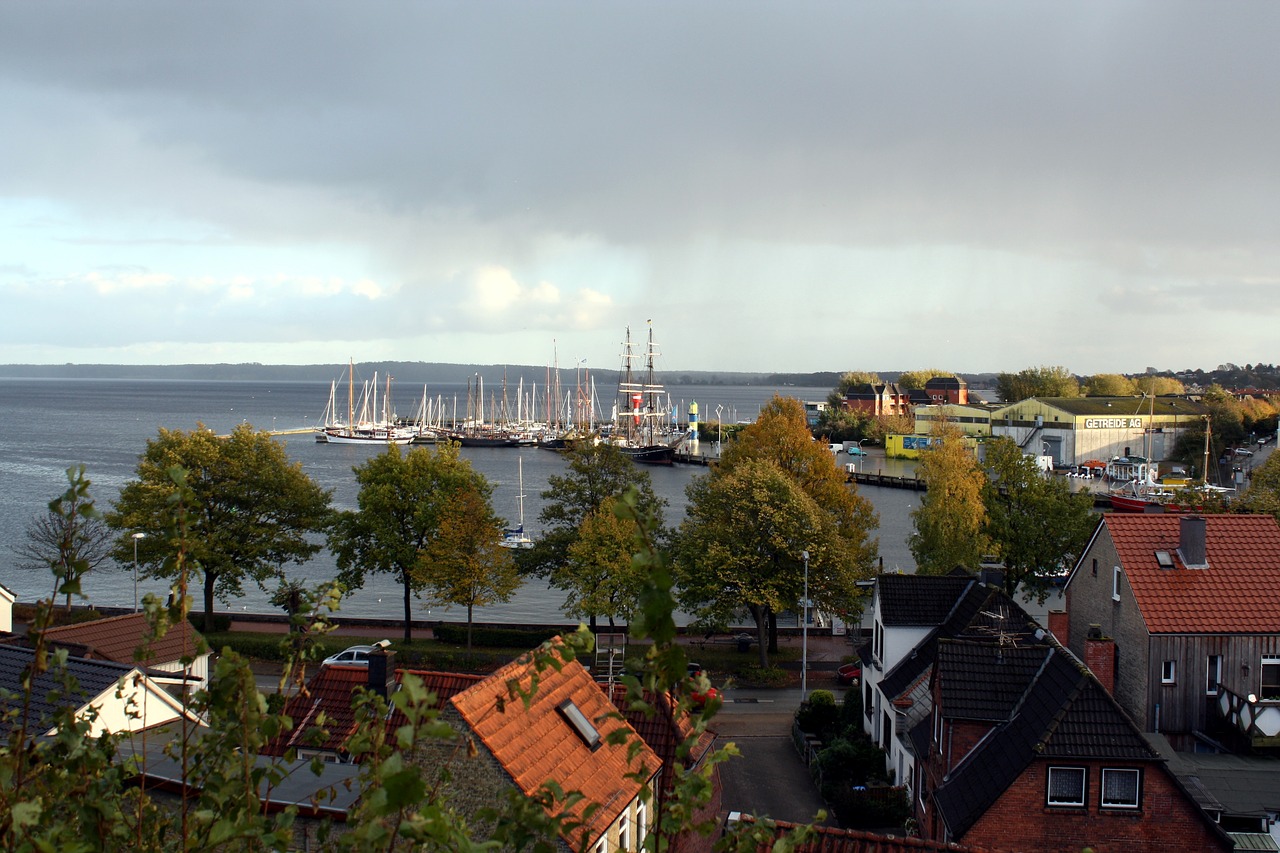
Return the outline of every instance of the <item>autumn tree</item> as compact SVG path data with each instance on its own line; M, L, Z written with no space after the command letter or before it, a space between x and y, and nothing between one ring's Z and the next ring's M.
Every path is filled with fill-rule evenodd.
M637 489L637 499L646 513L651 513L661 528L666 502L654 493L650 475L614 446L604 443L593 445L582 441L567 453L568 467L565 475L548 477L547 487L541 494L544 503L539 517L544 532L532 548L520 553L517 558L521 572L549 578L568 562L570 548L577 539L584 521L599 509L607 499L616 498L633 486Z
M1138 393L1137 383L1132 379L1119 374L1102 373L1087 377L1081 387L1081 392L1087 396L1115 397L1133 396Z
M429 589L432 600L441 604L464 606L467 614L467 653L471 653L474 608L508 601L522 583L510 550L501 545L502 523L495 513L481 485L477 477L446 496L437 535L429 541L419 555L416 581Z
M930 380L940 377L944 378L955 377L956 373L952 371L946 371L934 368L902 372L899 376L897 383L901 388L908 390L923 390Z
M834 391L842 397L851 390L860 386L882 384L883 380L875 372L859 371L850 371L842 374Z
M1002 437L987 444L986 461L988 476L982 497L987 516L983 533L1004 566L1004 586L1006 593L1013 597L1021 584L1025 593L1044 598L1052 582L1073 565L1085 547L1098 519L1092 512L1093 498L1089 492L1072 493L1065 479L1045 476L1034 462L1010 439Z
M396 444L353 469L359 489L356 510L337 513L329 531L329 546L337 558L340 579L348 589L360 589L369 573L385 573L394 576L403 590L404 641L412 641L412 597L428 588L428 578L420 568L421 555L437 537L459 490L475 489L487 502L491 487L459 454L457 444L439 444L433 449L416 446L404 454Z
M966 446L962 432L954 423L940 422L935 424L930 447L921 453L916 475L927 485L919 505L911 514L914 528L907 541L921 574L945 574L958 566L974 569L988 549L984 533L988 518L983 501L983 489L987 479L970 450Z
M137 466L137 478L125 484L106 521L118 534L112 556L120 565L131 565L136 544L140 573L149 578L172 578L172 545L164 526L176 488L169 472L174 467L185 469L193 501L191 525L201 533L191 540L190 559L203 576L204 626L210 628L215 597L226 601L241 596L246 579L267 591L267 582L281 576L285 563L304 563L322 549L316 538L328 519L330 493L318 486L269 434L242 423L227 437L219 437L201 425L191 432L161 429L157 438L148 442ZM134 540L133 533L146 533L146 537Z
M1027 368L1017 373L997 373L996 390L1001 400L1007 403L1014 403L1034 397L1077 397L1080 393L1079 383L1067 368L1060 366L1042 366L1031 368Z
M113 534L106 525L89 494L90 481L85 476L85 466L80 466L66 469L68 488L64 494L49 503L44 513L36 516L27 525L24 538L12 548L19 559L18 568L30 570L48 570L57 565L65 580L65 607L70 612L73 593L79 596L82 577L106 562L110 556Z
M681 577L689 580L690 588L682 588L687 606L695 607L698 597L714 590L712 585L698 579L719 574L728 582L729 570L718 566L695 544L700 540L744 534L723 521L715 523L716 516L730 511L725 501L740 501L748 506L748 512L773 513L762 501L767 497L788 507L787 513L809 513L810 504L802 501L774 486L755 496L745 489L756 480L767 485L773 476L759 466L760 462L773 466L818 510L822 526L813 528L811 543L796 550L789 565L806 549L810 552L811 597L829 611L849 615L861 607L856 582L871 576L878 545L868 534L879 525L875 510L846 480L827 448L814 441L808 431L802 404L793 398L774 397L762 410L757 418L724 453L709 475L694 481L687 490L691 502L677 539ZM792 547L795 541L788 529L775 532L760 530L761 548ZM768 642L770 651L777 651L776 609L765 607L761 639ZM778 514L759 514L755 525L794 517L778 510ZM747 466L752 470L746 480L732 479L736 471ZM785 564L779 551L772 559L779 566ZM699 523L712 525L711 530L695 530ZM726 480L735 485L727 489L719 483ZM743 518L741 512L734 509L733 516ZM714 611L714 601L705 602ZM750 510L752 501L761 505Z
M638 597L645 580L642 569L633 563L632 556L636 548L637 526L632 519L620 517L616 511L616 498L609 496L583 520L568 550L564 564L551 572L551 586L566 592L564 611L572 617L588 620L591 630L596 630L598 618L606 618L612 628L616 620L629 621L638 603Z

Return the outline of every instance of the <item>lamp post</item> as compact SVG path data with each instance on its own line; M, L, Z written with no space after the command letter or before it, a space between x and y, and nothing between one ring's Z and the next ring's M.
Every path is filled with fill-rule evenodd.
M804 589L802 607L802 702L807 699L807 631L809 602L808 589L809 551L805 550L801 552L804 565Z
M132 535L134 547L133 583L134 589L134 613L138 613L138 544L140 540L146 537L146 533L142 532L136 532Z
M717 434L716 453L718 458L720 452L722 437L722 412L723 406L719 404L716 406L717 422Z

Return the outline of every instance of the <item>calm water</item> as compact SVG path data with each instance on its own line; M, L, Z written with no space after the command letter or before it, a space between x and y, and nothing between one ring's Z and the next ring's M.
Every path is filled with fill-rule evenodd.
M97 380L0 380L0 542L18 543L30 519L65 489L65 468L83 463L93 484L92 495L103 509L115 499L122 485L134 476L138 456L160 427L191 430L198 422L223 434L245 421L262 430L315 426L330 394L326 383ZM521 449L465 449L463 455L494 484L494 508L514 521L517 514L517 458L523 459L526 527L535 537L547 478L566 469L560 455L535 448ZM320 486L333 490L335 506L354 509L357 491L351 469L379 450L357 446L316 444L310 434L279 437L289 453ZM672 400L684 410L696 399L704 420L713 417L719 405L725 422L752 419L775 392L808 400L824 399L829 389L732 386L671 387ZM919 496L913 492L882 489L864 489L881 515L880 549L886 569L914 566L904 541L910 529L908 513ZM560 621L562 594L533 580L509 603L477 611L478 620L516 622ZM398 616L399 589L387 576L374 575L343 603L343 613L358 616ZM133 600L131 565L91 573L84 586L91 602L127 607ZM668 501L667 521L674 524L683 516L686 484L706 470L687 465L668 469L648 468L657 493ZM49 594L52 575L19 571L11 547L0 547L0 581L25 602ZM290 575L310 582L330 578L336 570L331 556L324 551L307 565L286 567ZM244 598L223 606L251 612L271 612L264 593L251 587ZM430 396L442 395L450 406L455 393L465 402L465 387L443 385L427 389ZM397 408L402 414L415 409L417 393L396 392ZM421 618L461 618L459 614L421 604ZM143 581L139 590L164 594L162 584ZM873 457L866 464L889 471L884 460Z

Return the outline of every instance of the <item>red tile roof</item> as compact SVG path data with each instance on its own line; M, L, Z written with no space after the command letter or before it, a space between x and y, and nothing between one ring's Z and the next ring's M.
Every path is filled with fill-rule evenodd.
M363 667L329 665L321 668L303 690L289 698L284 712L294 723L294 730L263 748L263 754L282 755L290 748L318 749L341 753L345 751L347 742L355 734L357 725L356 715L352 707L353 693L356 689L368 686L368 670ZM409 670L422 680L427 690L437 696L435 707L440 708L448 698L480 681L482 676L455 673ZM323 729L328 735L318 742L307 734L318 727L318 718L322 712L326 719ZM387 721L388 728L393 730L406 722L402 712L394 711ZM398 683L407 670L397 670L396 679Z
M1119 556L1122 568L1148 628L1153 633L1280 633L1280 527L1274 517L1263 515L1207 515L1205 532L1207 568L1186 568L1178 554L1181 515L1106 514L1104 522ZM1155 555L1158 550L1168 552L1175 563L1173 569L1161 569Z
M46 640L58 643L79 645L91 650L91 656L128 664L135 664L134 652L143 644L147 628L146 614L138 613L113 617L48 629L45 633ZM195 657L196 641L200 634L185 620L172 626L164 637L152 644L150 653L141 663L147 667L176 662L185 656Z
M600 806L586 821L580 837L564 837L571 848L598 838L641 791L641 783L631 776L644 768L647 779L660 768L660 760L642 740L633 759L628 753L639 736L618 714L605 692L576 660L537 674L538 686L527 710L519 696L514 694L508 682L515 682L528 691L535 666L523 658L506 665L480 683L454 696L451 702L479 740L488 748L522 792L530 796L548 781L555 781L564 791L580 791L585 797L566 812L573 818L581 819L585 807L592 802ZM593 751L557 709L570 699L600 734L600 744ZM620 730L630 735L629 743L610 743L610 735Z

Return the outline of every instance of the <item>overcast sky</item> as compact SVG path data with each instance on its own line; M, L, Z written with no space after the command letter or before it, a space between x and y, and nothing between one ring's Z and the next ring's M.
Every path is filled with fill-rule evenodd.
M1280 3L1078 2L641 2L33 3L0 4L0 363L318 363L389 359L458 362L616 366L625 327L640 337L651 319L666 369L774 371L941 368L969 372L1061 364L1080 374L1280 361Z

